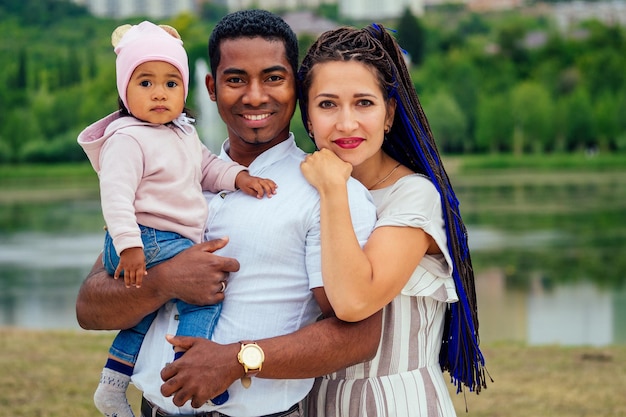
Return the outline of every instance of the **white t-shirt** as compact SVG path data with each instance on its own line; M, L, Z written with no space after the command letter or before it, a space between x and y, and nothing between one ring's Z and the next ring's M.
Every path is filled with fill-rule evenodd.
M277 145L260 155L249 167L250 174L274 180L278 184L277 194L269 198L256 199L237 191L207 195L209 204L206 239L229 236L229 244L217 253L222 256L235 257L240 263L240 271L230 274L222 311L212 338L217 343L230 343L242 340L255 340L291 333L315 321L321 312L310 289L322 286L319 211L319 194L301 175L300 164L306 154L296 146L292 135L289 140ZM226 403L218 407L205 406L195 411L217 410L225 414L243 417L264 415L286 410L306 396L312 385L313 379L287 380L254 379L250 388L244 389L238 380L228 388L230 398ZM177 323L174 318L177 309L171 302L162 307L143 344L135 369L133 381L149 400L168 412L178 414L191 413L195 410L189 405L179 408L160 394L161 379L159 373L166 363L173 360L172 347L163 339L166 333L175 334ZM359 241L363 246L376 221L375 207L367 190L355 180L349 179L348 184L352 220ZM220 158L231 160L223 150Z

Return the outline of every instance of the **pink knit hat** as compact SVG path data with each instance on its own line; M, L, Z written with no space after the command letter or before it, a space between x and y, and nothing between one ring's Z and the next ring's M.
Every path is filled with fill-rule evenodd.
M168 27L164 28L147 21L134 26L126 25L118 27L112 35L112 41L117 57L116 61L117 87L119 95L127 110L128 108L126 93L128 84L133 73L137 66L149 61L161 61L169 63L178 69L183 79L183 84L186 101L188 91L189 75L188 58L181 39L175 29Z

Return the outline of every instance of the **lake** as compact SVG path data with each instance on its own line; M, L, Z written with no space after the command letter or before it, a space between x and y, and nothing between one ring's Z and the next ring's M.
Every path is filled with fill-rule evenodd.
M506 172L501 174L474 174L453 178L468 230L476 278L481 338L483 342L517 341L534 345L551 344L600 346L626 343L626 221L626 172L591 173L577 172L558 173ZM79 329L75 317L75 300L78 289L101 249L103 237L103 225L97 190L93 185L78 188L73 184L55 184L48 193L28 192L32 188L42 188L42 183L22 186L20 190L0 185L0 325L36 329Z

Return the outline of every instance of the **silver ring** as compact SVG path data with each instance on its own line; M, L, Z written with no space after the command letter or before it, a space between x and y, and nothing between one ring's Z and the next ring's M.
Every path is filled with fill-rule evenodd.
M222 288L218 291L221 293L223 293L225 291L226 287L226 283L224 281L220 281L220 282L222 286Z

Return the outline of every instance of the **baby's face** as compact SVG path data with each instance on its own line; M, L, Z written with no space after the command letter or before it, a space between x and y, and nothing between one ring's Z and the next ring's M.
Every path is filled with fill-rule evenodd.
M169 63L161 61L149 61L139 65L134 71L129 82L126 93L129 112L135 117L146 122L158 124L166 124L177 118L183 111L185 103L185 91L182 77L178 69Z

